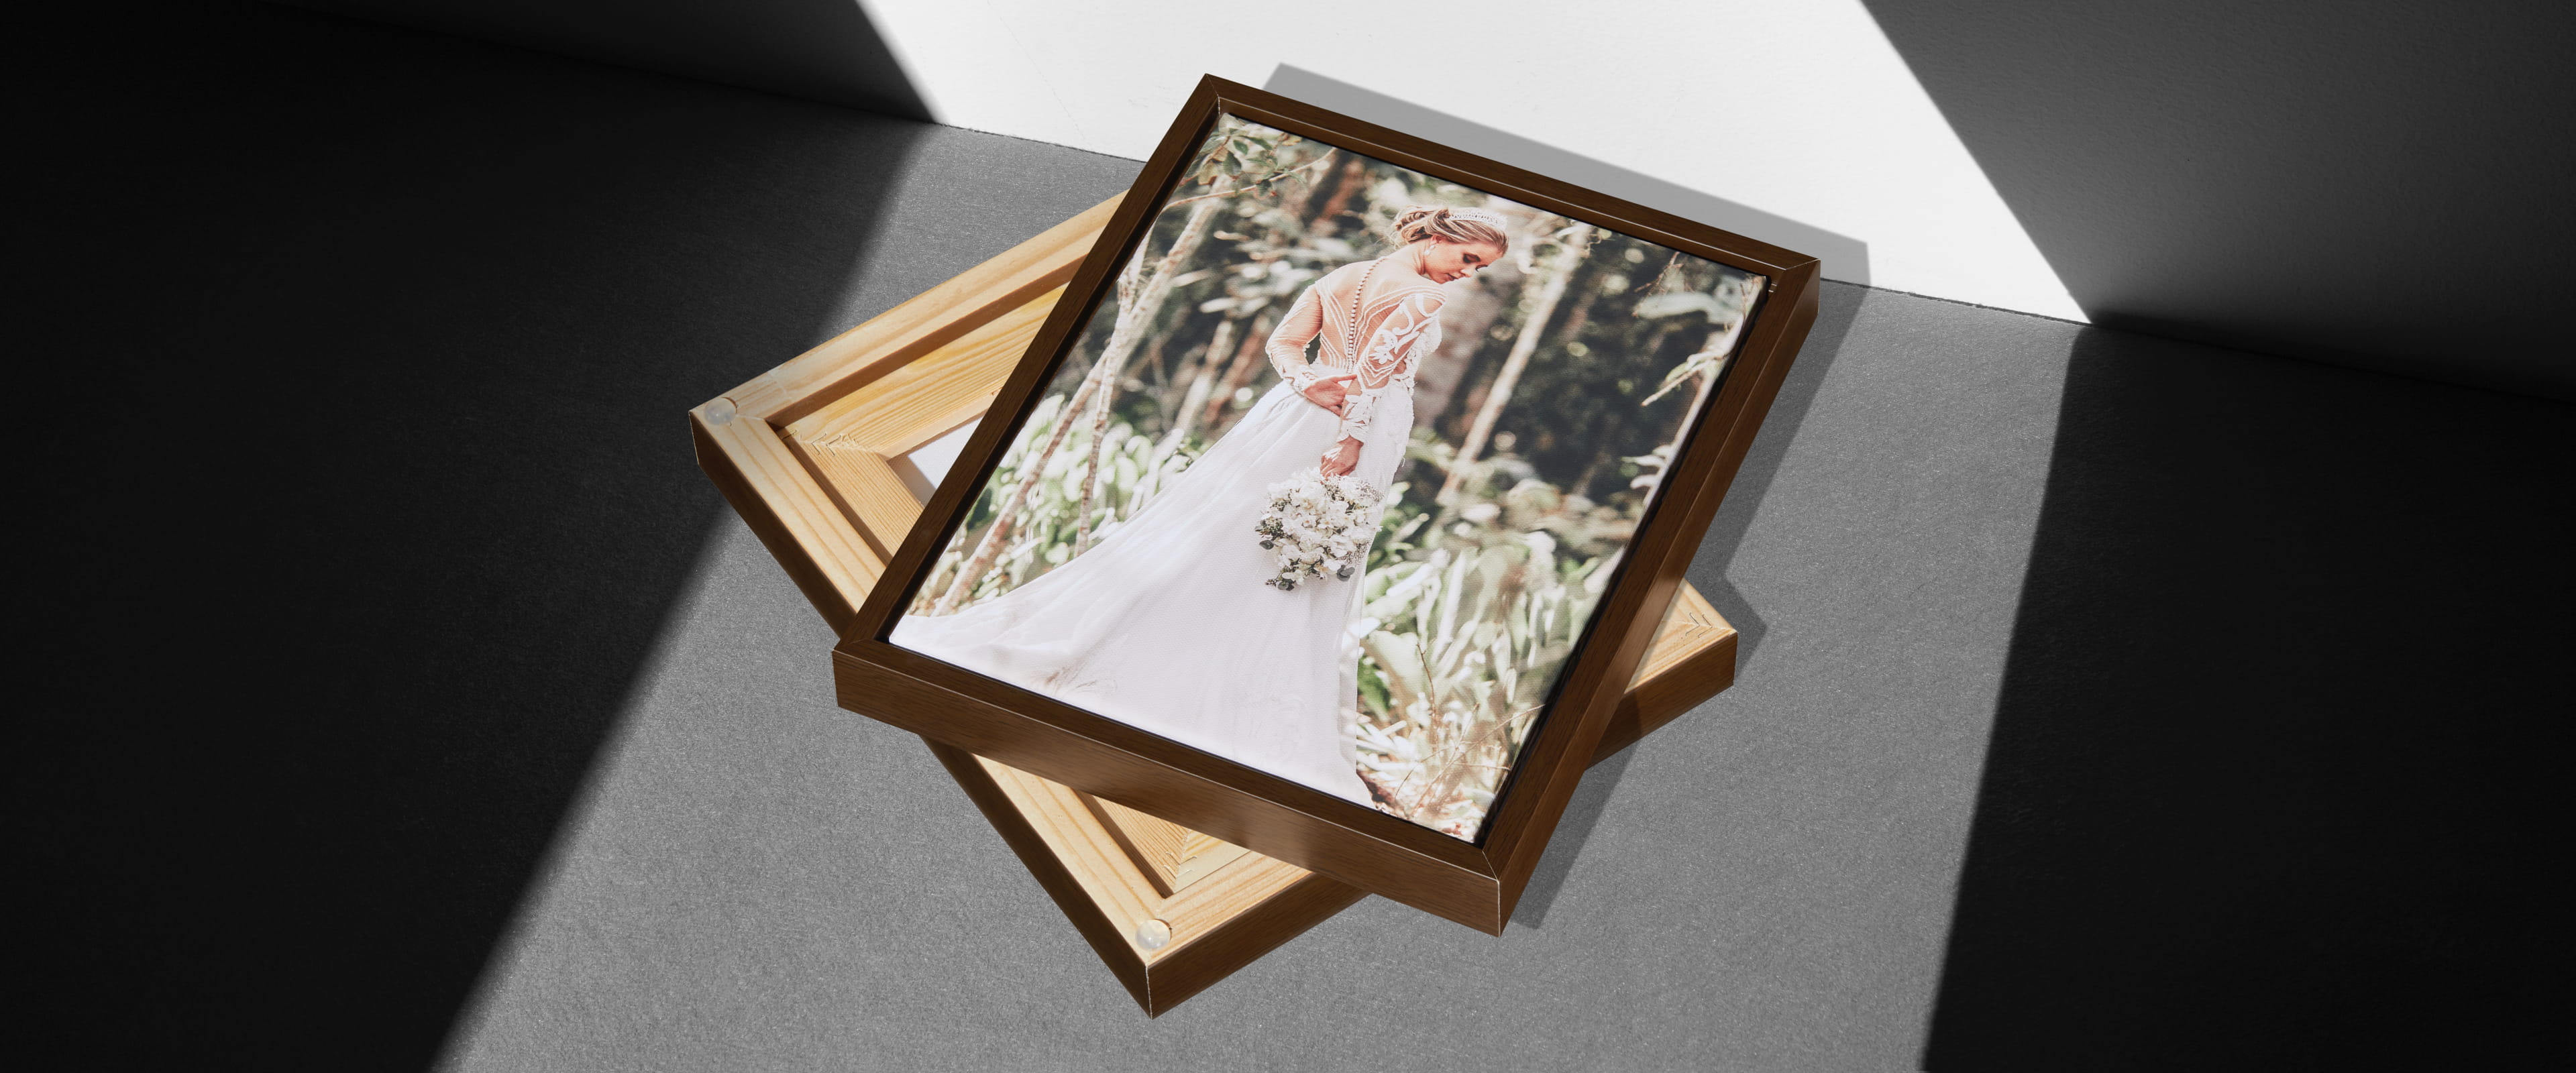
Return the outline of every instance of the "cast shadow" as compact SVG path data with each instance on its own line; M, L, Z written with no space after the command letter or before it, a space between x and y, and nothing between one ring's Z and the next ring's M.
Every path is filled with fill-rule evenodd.
M1264 88L1313 104L1820 258L1833 280L1866 285L1869 276L1867 246L1858 240L1770 214L1284 64L1274 68ZM1693 565L1691 579L1740 633L1740 659L1751 655L1766 630L1760 618L1722 575L1850 326L1861 292L1828 282L1817 321L1739 474Z
M732 0L718 5L689 0L282 0L293 5L495 41L553 53L782 94L924 122L932 121L930 110L858 0Z
M1738 632L1737 664L1741 668L1760 644L1768 625L1725 578L1725 571L1774 479L1854 321L1864 288L1827 282L1820 297L1819 315L1689 567L1688 578ZM1592 768L1580 783L1514 912L1513 923L1540 928L1638 748L1653 748L1651 735Z
M1726 572L1841 349L1867 291L1862 287L1825 281L1822 285L1817 319L1781 387L1762 428L1747 453L1689 568L1688 578L1738 632L1738 667L1748 663L1767 633L1767 624L1726 578Z
M1824 275L1836 280L1864 284L1870 280L1867 246L1862 241L1736 203L1657 178L1592 159L1283 63L1275 68L1262 88L1314 105L1765 242L1820 258Z
M49 529L25 598L48 618L32 654L45 741L31 750L28 868L55 905L44 932L66 946L35 1021L75 1034L90 1063L175 1066L213 1052L268 1068L423 1068L432 1062L573 800L723 505L694 464L683 412L825 336L924 126L817 105L263 5L188 4L47 27L42 67L24 68L23 173L41 186L19 218L23 353L42 357L20 396L75 419L31 440L30 479Z
M1579 783L1525 888L1509 922L1513 926L1543 928L1549 911L1606 808L1617 785L1638 750L1634 744L1593 766Z
M2563 43L2576 37L2576 6L2519 0L2442 13L2384 1L2333 5L2236 0L2187 0L2149 5L2070 4L2039 0L1868 0L1868 11L2087 317L2096 325L2557 397L2576 398L2576 365L2564 359L2564 252L2576 239L2564 187L2576 161L2576 81L2566 78Z
M1725 571L1776 475L1854 321L1864 288L1826 282L1817 319L1689 568L1688 578L1738 632L1737 664L1740 669L1759 645L1768 625L1725 578ZM1513 914L1514 924L1540 928L1638 748L1653 749L1653 734L1592 768L1581 782ZM1713 706L1713 701L1680 718L1686 721Z
M2567 548L2576 412L2566 405L2087 328L2075 342L2043 504L2001 688L1924 1061L1930 1069L2536 1067L2567 1059L2565 1036L2547 1028L2566 1007L2570 932L2546 874L2567 746L2563 675L2576 582Z

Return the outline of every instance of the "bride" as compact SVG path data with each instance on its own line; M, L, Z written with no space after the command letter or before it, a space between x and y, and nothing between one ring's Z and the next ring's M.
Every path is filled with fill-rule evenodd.
M1393 230L1402 247L1382 258L1343 265L1303 290L1266 344L1281 379L1235 426L1140 511L1084 554L998 597L946 616L906 615L889 637L894 643L1363 805L1372 799L1358 775L1355 739L1345 721L1357 703L1357 649L1348 631L1359 616L1365 577L1317 580L1285 591L1262 584L1278 570L1253 528L1269 504L1268 487L1302 469L1360 476L1383 494L1392 480L1413 425L1411 392L1417 362L1439 346L1443 284L1468 278L1506 253L1503 218L1486 210L1414 207L1400 215ZM1320 337L1320 353L1310 363L1308 345Z

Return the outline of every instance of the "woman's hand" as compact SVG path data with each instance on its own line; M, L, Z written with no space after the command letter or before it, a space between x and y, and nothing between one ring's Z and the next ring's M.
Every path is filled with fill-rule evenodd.
M1336 477L1346 475L1355 470L1362 448L1362 441L1351 437L1345 437L1319 459L1320 472L1326 477Z
M1358 377L1355 373L1320 378L1306 387L1302 393L1308 400L1340 417L1344 415L1350 396L1355 393L1349 389L1349 383Z

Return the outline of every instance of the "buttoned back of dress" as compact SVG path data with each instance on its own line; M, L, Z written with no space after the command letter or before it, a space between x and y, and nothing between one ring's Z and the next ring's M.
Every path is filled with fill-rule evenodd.
M1290 364L1304 365L1307 342L1321 338L1314 365L1327 375L1358 374L1357 387L1364 390L1410 385L1418 350L1445 297L1441 288L1415 277L1389 281L1377 261L1348 264L1318 280L1299 296L1273 338L1272 355L1275 364L1281 364L1283 376L1291 376ZM1300 331L1301 321L1319 321L1313 332Z

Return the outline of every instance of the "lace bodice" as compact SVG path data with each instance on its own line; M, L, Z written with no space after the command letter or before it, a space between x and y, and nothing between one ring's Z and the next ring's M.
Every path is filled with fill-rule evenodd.
M1368 444L1379 434L1373 427L1379 399L1390 392L1411 392L1419 357L1437 348L1440 339L1439 312L1446 296L1438 286L1406 273L1402 280L1388 279L1389 272L1371 270L1379 262L1358 262L1328 273L1300 294L1267 342L1267 355L1284 380L1300 392L1323 377L1357 374L1339 433ZM1308 345L1320 337L1324 341L1314 362L1307 359Z

